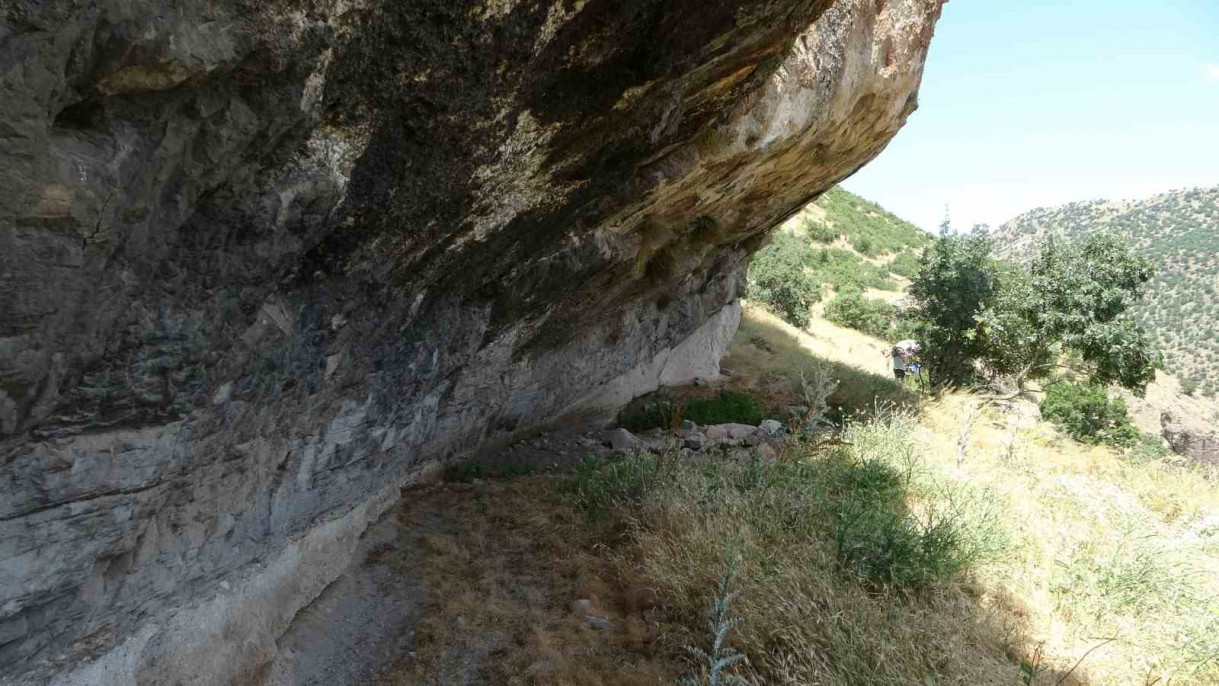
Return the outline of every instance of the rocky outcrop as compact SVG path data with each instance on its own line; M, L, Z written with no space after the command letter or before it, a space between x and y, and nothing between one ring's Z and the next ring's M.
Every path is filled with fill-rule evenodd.
M340 572L362 528L430 465L573 412L606 407L650 385L710 373L741 289L744 262L774 224L876 155L910 115L940 0L554 0L534 3L361 0L101 0L89 3L19 0L0 9L0 486L0 683L205 684L259 680L292 616ZM709 356L674 363L674 350Z
M1169 412L1162 412L1161 417L1161 427L1162 435L1173 452L1182 456L1193 463L1219 466L1219 435L1198 430L1185 424L1177 419Z

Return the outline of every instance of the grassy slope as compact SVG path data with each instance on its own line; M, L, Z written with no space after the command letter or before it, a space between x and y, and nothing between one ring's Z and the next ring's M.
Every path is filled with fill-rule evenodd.
M793 381L815 368L839 381L838 399L858 406L904 400L907 410L856 423L842 436L849 445L786 444L775 461L761 463L746 450L725 454L634 454L566 476L526 476L443 486L405 498L405 510L427 553L430 607L417 626L415 651L384 683L661 684L701 672L683 646L711 647L705 617L727 565L735 568L727 645L749 657L731 670L758 684L885 685L1126 685L1219 683L1219 607L1219 495L1214 478L1167 461L1140 463L1110 449L1078 445L1039 421L1030 402L974 409L978 398L962 393L919 404L886 374L879 341L816 319L804 332L749 306L727 359L731 386L778 406L801 399ZM932 549L919 563L967 569L902 590L876 583L877 553L910 554L892 546L942 531L951 533L956 546ZM597 632L568 608L574 598L588 598L613 627ZM896 512L908 530L858 528L855 523ZM659 608L646 611L637 598L659 600Z
M1038 420L1036 406L1029 402L981 408L962 441L962 427L977 399L960 392L923 405L915 443L921 467L943 494L985 493L1008 544L978 567L976 578L962 587L999 615L986 621L1013 626L1013 640L1005 649L1028 670L1037 664L1042 674L1034 683L1053 683L1091 649L1110 637L1116 639L1092 652L1071 677L1092 684L1144 684L1174 676L1172 683L1219 684L1219 663L1202 663L1219 650L1219 487L1201 473L1164 460L1138 465L1114 450L1077 444ZM865 398L885 385L881 342L817 319L803 332L757 310L748 309L727 363L735 368L785 370L820 362L802 355L814 354L874 375L844 377L844 383ZM783 344L782 354L767 353L751 341L760 335ZM994 683L1009 683L1006 668L992 664ZM982 655L958 657L990 661Z
M1124 237L1141 253L1157 263L1159 271L1136 314L1156 333L1170 371L1180 378L1193 378L1210 394L1219 394L1219 206L1219 188L1166 193L1139 202L1077 202L1053 208L1041 208L1027 212L1004 224L996 232L999 255L1016 260L1028 260L1039 239L1051 232L1075 238L1092 232L1110 232Z
M869 297L890 302L899 298L909 282L900 265L908 265L932 239L931 234L885 210L879 205L836 187L826 193L781 225L779 230L798 237L814 250L831 249L835 258L829 268L813 265L808 266L821 283L823 301L814 306L814 312L820 314L826 302L850 279L850 275L868 273L863 282L872 281L883 287L868 288L865 294Z

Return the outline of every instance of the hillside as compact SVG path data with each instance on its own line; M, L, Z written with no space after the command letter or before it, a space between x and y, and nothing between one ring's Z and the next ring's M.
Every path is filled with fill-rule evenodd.
M1156 262L1158 272L1135 314L1152 330L1165 357L1166 368L1181 380L1194 380L1205 395L1219 395L1219 325L1219 219L1219 187L1170 192L1139 201L1084 201L1053 208L1039 208L1020 215L996 229L996 248L1000 256L1017 261L1027 260L1038 242L1051 232L1072 239L1096 232L1112 233L1127 239L1138 252Z
M885 338L892 334L895 311L892 303L898 300L918 268L918 252L932 241L932 235L869 201L836 186L785 222L774 235L773 242L754 256L749 269L750 298L765 305L792 325L803 326L812 312Z

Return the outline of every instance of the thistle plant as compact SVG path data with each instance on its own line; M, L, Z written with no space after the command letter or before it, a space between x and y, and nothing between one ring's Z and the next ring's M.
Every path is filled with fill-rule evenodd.
M693 645L684 645L684 649L700 666L700 677L687 676L680 681L681 686L745 686L749 683L742 677L726 673L728 669L744 660L745 656L731 648L724 646L724 640L728 632L738 624L739 620L729 616L730 603L737 593L731 590L731 581L734 570L731 566L724 575L708 616L708 624L711 646L710 652Z

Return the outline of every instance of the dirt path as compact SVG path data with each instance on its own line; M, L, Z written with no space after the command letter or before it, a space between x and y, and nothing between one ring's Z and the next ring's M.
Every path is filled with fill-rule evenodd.
M670 684L674 676L662 662L650 660L660 627L619 605L623 592L614 586L614 572L594 553L588 523L559 496L558 475L520 475L542 469L558 473L596 450L584 434L575 431L532 438L449 474L465 482L447 482L405 490L401 502L363 535L356 563L296 618L280 642L280 652L268 675L267 686L458 686L480 684ZM484 478L507 464L514 478ZM588 599L589 610L572 611L574 600ZM605 620L604 624L588 620L589 614Z
M266 684L272 686L351 686L376 683L379 671L412 650L414 626L426 607L426 578L416 573L425 567L425 552L409 543L402 519L402 508L397 506L364 533L355 564L297 616L289 630L279 641L280 648ZM388 550L392 550L399 562L396 567L376 562ZM446 524L439 514L430 525L441 530Z

